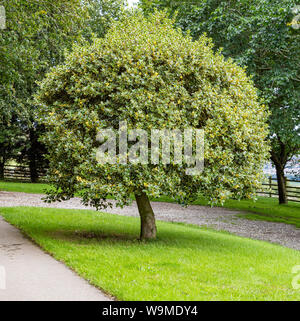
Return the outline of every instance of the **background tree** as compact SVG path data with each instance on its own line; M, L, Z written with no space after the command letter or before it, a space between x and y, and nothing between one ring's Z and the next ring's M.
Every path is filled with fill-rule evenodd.
M126 0L89 0L89 13L90 17L88 22L91 32L95 34L98 37L103 37L109 28L110 24L111 24L112 20L118 20L126 4Z
M184 31L190 30L193 38L198 39L205 31L213 40L216 50L222 47L225 57L232 57L240 66L247 66L247 74L253 76L254 84L259 90L259 95L271 109L271 115L269 119L270 129L270 139L272 144L271 159L276 168L279 197L279 203L287 203L284 172L287 162L300 152L300 108L299 104L300 98L300 30L295 29L290 25L295 15L292 9L300 2L292 0L246 0L223 1L219 0L179 1L141 0L141 6L146 14L156 8L167 9L171 16L177 11L177 25Z
M19 55L17 48L14 46L15 34L8 33L7 30L0 30L0 179L4 179L4 166L7 161L17 156L20 151L24 141L22 138L23 133L20 124L23 124L23 119L22 115L24 111L22 105L18 104L15 95L15 90L13 84L17 79L20 80L20 76L16 69L12 66L18 65ZM4 4L1 1L0 4Z
M122 1L116 0L88 0L84 1L78 0L59 0L54 2L50 0L32 0L28 1L22 0L0 0L0 4L6 8L7 28L0 31L0 46L1 50L0 57L1 82L0 93L1 116L4 120L1 124L0 149L1 154L0 173L5 162L11 158L17 158L18 162L23 162L29 165L32 183L38 180L38 169L45 166L46 162L45 156L46 150L44 145L39 142L39 138L45 128L36 122L36 106L32 98L37 88L36 81L41 80L49 68L62 62L64 58L64 50L70 50L73 43L82 43L90 38L92 33L102 36L109 24L109 18L116 18L122 6Z
M84 204L100 208L108 206L110 196L116 199L118 207L131 203L130 194L135 195L141 219L141 239L156 238L155 221L149 198L168 194L182 204L186 204L197 197L199 191L213 202L223 201L232 195L237 198L250 197L261 186L262 166L267 159L268 147L265 141L267 131L265 106L258 104L257 95L252 83L247 77L245 71L230 60L225 60L221 54L212 52L212 43L204 36L194 43L190 37L183 35L181 31L173 28L173 21L167 19L163 13L156 13L147 19L140 12L124 17L110 29L105 38L96 40L92 46L75 46L74 51L66 56L65 63L52 69L40 86L39 96L41 121L48 129L45 141L50 152L50 181L54 187L47 197L49 201L70 199L76 192L80 195ZM146 130L149 138L151 129L183 129L188 127L205 130L205 168L201 175L186 175L187 164L183 159L183 164L163 164L160 158L159 164L122 163L104 164L97 162L97 134L108 128L112 128L117 132L120 121L127 121L128 129L140 128Z
M25 140L26 140L22 132L21 127L20 120L22 117L21 110L18 109L18 106L11 101L9 101L6 96L2 97L1 96L8 93L1 88L0 87L0 180L4 180L4 167L7 162L12 159L16 159L23 147ZM9 109L7 106L8 100L9 102Z

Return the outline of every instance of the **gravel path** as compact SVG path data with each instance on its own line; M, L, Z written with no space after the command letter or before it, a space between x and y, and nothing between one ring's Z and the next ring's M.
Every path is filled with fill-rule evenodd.
M184 209L180 205L168 203L154 202L152 204L157 219L167 221L189 223L213 228L217 230L225 230L237 235L279 244L293 249L300 250L300 230L292 225L281 223L277 223L261 221L255 221L239 218L235 215L242 211L235 211L217 207L212 208L203 206L192 205ZM15 206L25 206L48 207L72 209L87 209L88 207L83 206L78 198L75 198L65 202L60 202L49 204L45 203L40 199L44 195L34 194L29 194L13 192L0 192L0 207ZM106 210L106 212L129 216L139 216L135 202L131 205L122 209L115 207Z

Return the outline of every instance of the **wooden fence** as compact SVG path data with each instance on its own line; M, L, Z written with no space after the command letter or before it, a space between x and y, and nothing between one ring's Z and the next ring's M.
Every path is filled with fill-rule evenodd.
M28 166L21 166L5 166L4 171L4 178L7 180L30 181L30 171ZM300 202L300 181L286 180L286 185L288 200L294 201L296 202ZM278 197L278 190L277 181L275 178L269 177L267 182L263 183L264 189L258 192L258 194L269 197ZM45 176L46 172L46 169L41 169L37 171L39 176L39 181L44 181Z
M8 165L4 167L4 179L7 180L27 181L29 181L31 180L30 175L30 171L28 166L23 166L19 165L13 166L14 165L8 166ZM45 178L46 170L44 169L40 169L36 172L38 172L39 180L42 181L43 181L44 176Z
M300 202L300 181L290 180L286 179L286 188L288 200L298 202ZM278 187L276 178L269 177L267 182L263 183L264 189L258 192L258 194L265 196L272 197L278 197Z

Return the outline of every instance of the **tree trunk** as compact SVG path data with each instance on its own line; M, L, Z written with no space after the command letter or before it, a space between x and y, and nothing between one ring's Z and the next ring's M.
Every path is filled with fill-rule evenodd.
M36 183L38 180L38 176L36 160L36 153L37 139L34 129L31 129L29 134L30 142L30 147L28 152L29 164L30 173L31 181L32 183Z
M157 230L156 228L154 212L153 211L148 197L146 193L142 192L141 194L135 194L135 196L140 216L141 222L140 240L154 239L156 238L156 234Z
M284 171L280 165L279 164L275 164L276 170L277 179L278 189L279 200L279 204L287 204L288 202L287 198L286 183L284 175Z
M1 162L0 165L0 180L4 180L4 163Z

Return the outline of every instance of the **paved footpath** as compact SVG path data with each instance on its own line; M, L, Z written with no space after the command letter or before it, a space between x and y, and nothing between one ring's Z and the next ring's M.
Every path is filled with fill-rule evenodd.
M19 230L6 222L0 216L0 301L99 301L106 301L111 300L107 296L84 280L63 264L57 261L49 255L44 252L21 234Z

